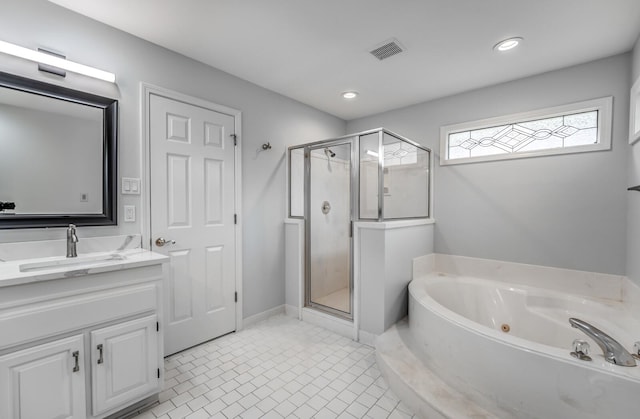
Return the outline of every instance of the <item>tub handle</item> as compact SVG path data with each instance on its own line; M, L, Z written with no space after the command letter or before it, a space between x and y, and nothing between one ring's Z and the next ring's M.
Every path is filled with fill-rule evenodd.
M579 339L575 339L572 344L573 350L570 354L574 357L581 360L586 361L590 361L593 359L589 356L590 352L590 346L588 342L584 340Z

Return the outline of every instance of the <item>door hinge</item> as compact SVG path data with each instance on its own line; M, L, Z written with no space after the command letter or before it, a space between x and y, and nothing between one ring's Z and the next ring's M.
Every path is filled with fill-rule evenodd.
M237 304L238 298L238 294L236 291L234 294L234 302L236 302Z
M350 221L350 225L349 232L350 230L349 237L353 237L353 232L354 226L353 221Z
M237 218L238 218L236 213L235 215L234 213L234 224L237 224Z
M159 322L156 322L156 331L159 332Z
M159 380L160 376L160 368L158 368L157 371L157 377Z
M233 138L234 142L234 146L237 146L237 135L235 134L231 134L229 135Z

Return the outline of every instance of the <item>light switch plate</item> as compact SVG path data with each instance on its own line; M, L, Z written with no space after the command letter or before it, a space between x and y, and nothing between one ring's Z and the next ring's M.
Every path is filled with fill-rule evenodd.
M123 177L121 186L122 194L129 195L140 195L140 178L127 178Z
M135 222L135 205L124 205L124 221L127 222Z

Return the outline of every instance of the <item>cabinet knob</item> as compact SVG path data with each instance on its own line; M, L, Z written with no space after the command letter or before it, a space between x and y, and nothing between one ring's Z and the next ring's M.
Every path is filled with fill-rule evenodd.
M97 364L101 364L104 362L103 357L103 346L102 344L98 344L97 347L98 352L99 350L99 358L97 362Z

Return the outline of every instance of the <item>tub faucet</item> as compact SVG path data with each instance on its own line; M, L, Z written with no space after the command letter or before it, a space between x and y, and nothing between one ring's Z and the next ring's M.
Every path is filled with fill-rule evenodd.
M76 244L79 240L76 234L76 226L73 224L69 224L67 231L67 252L66 257L69 258L77 257L77 253Z
M631 367L636 366L636 361L629 352L627 352L621 344L611 337L592 325L582 320L575 318L570 318L569 321L572 327L579 329L595 341L602 350L606 361L618 365Z

